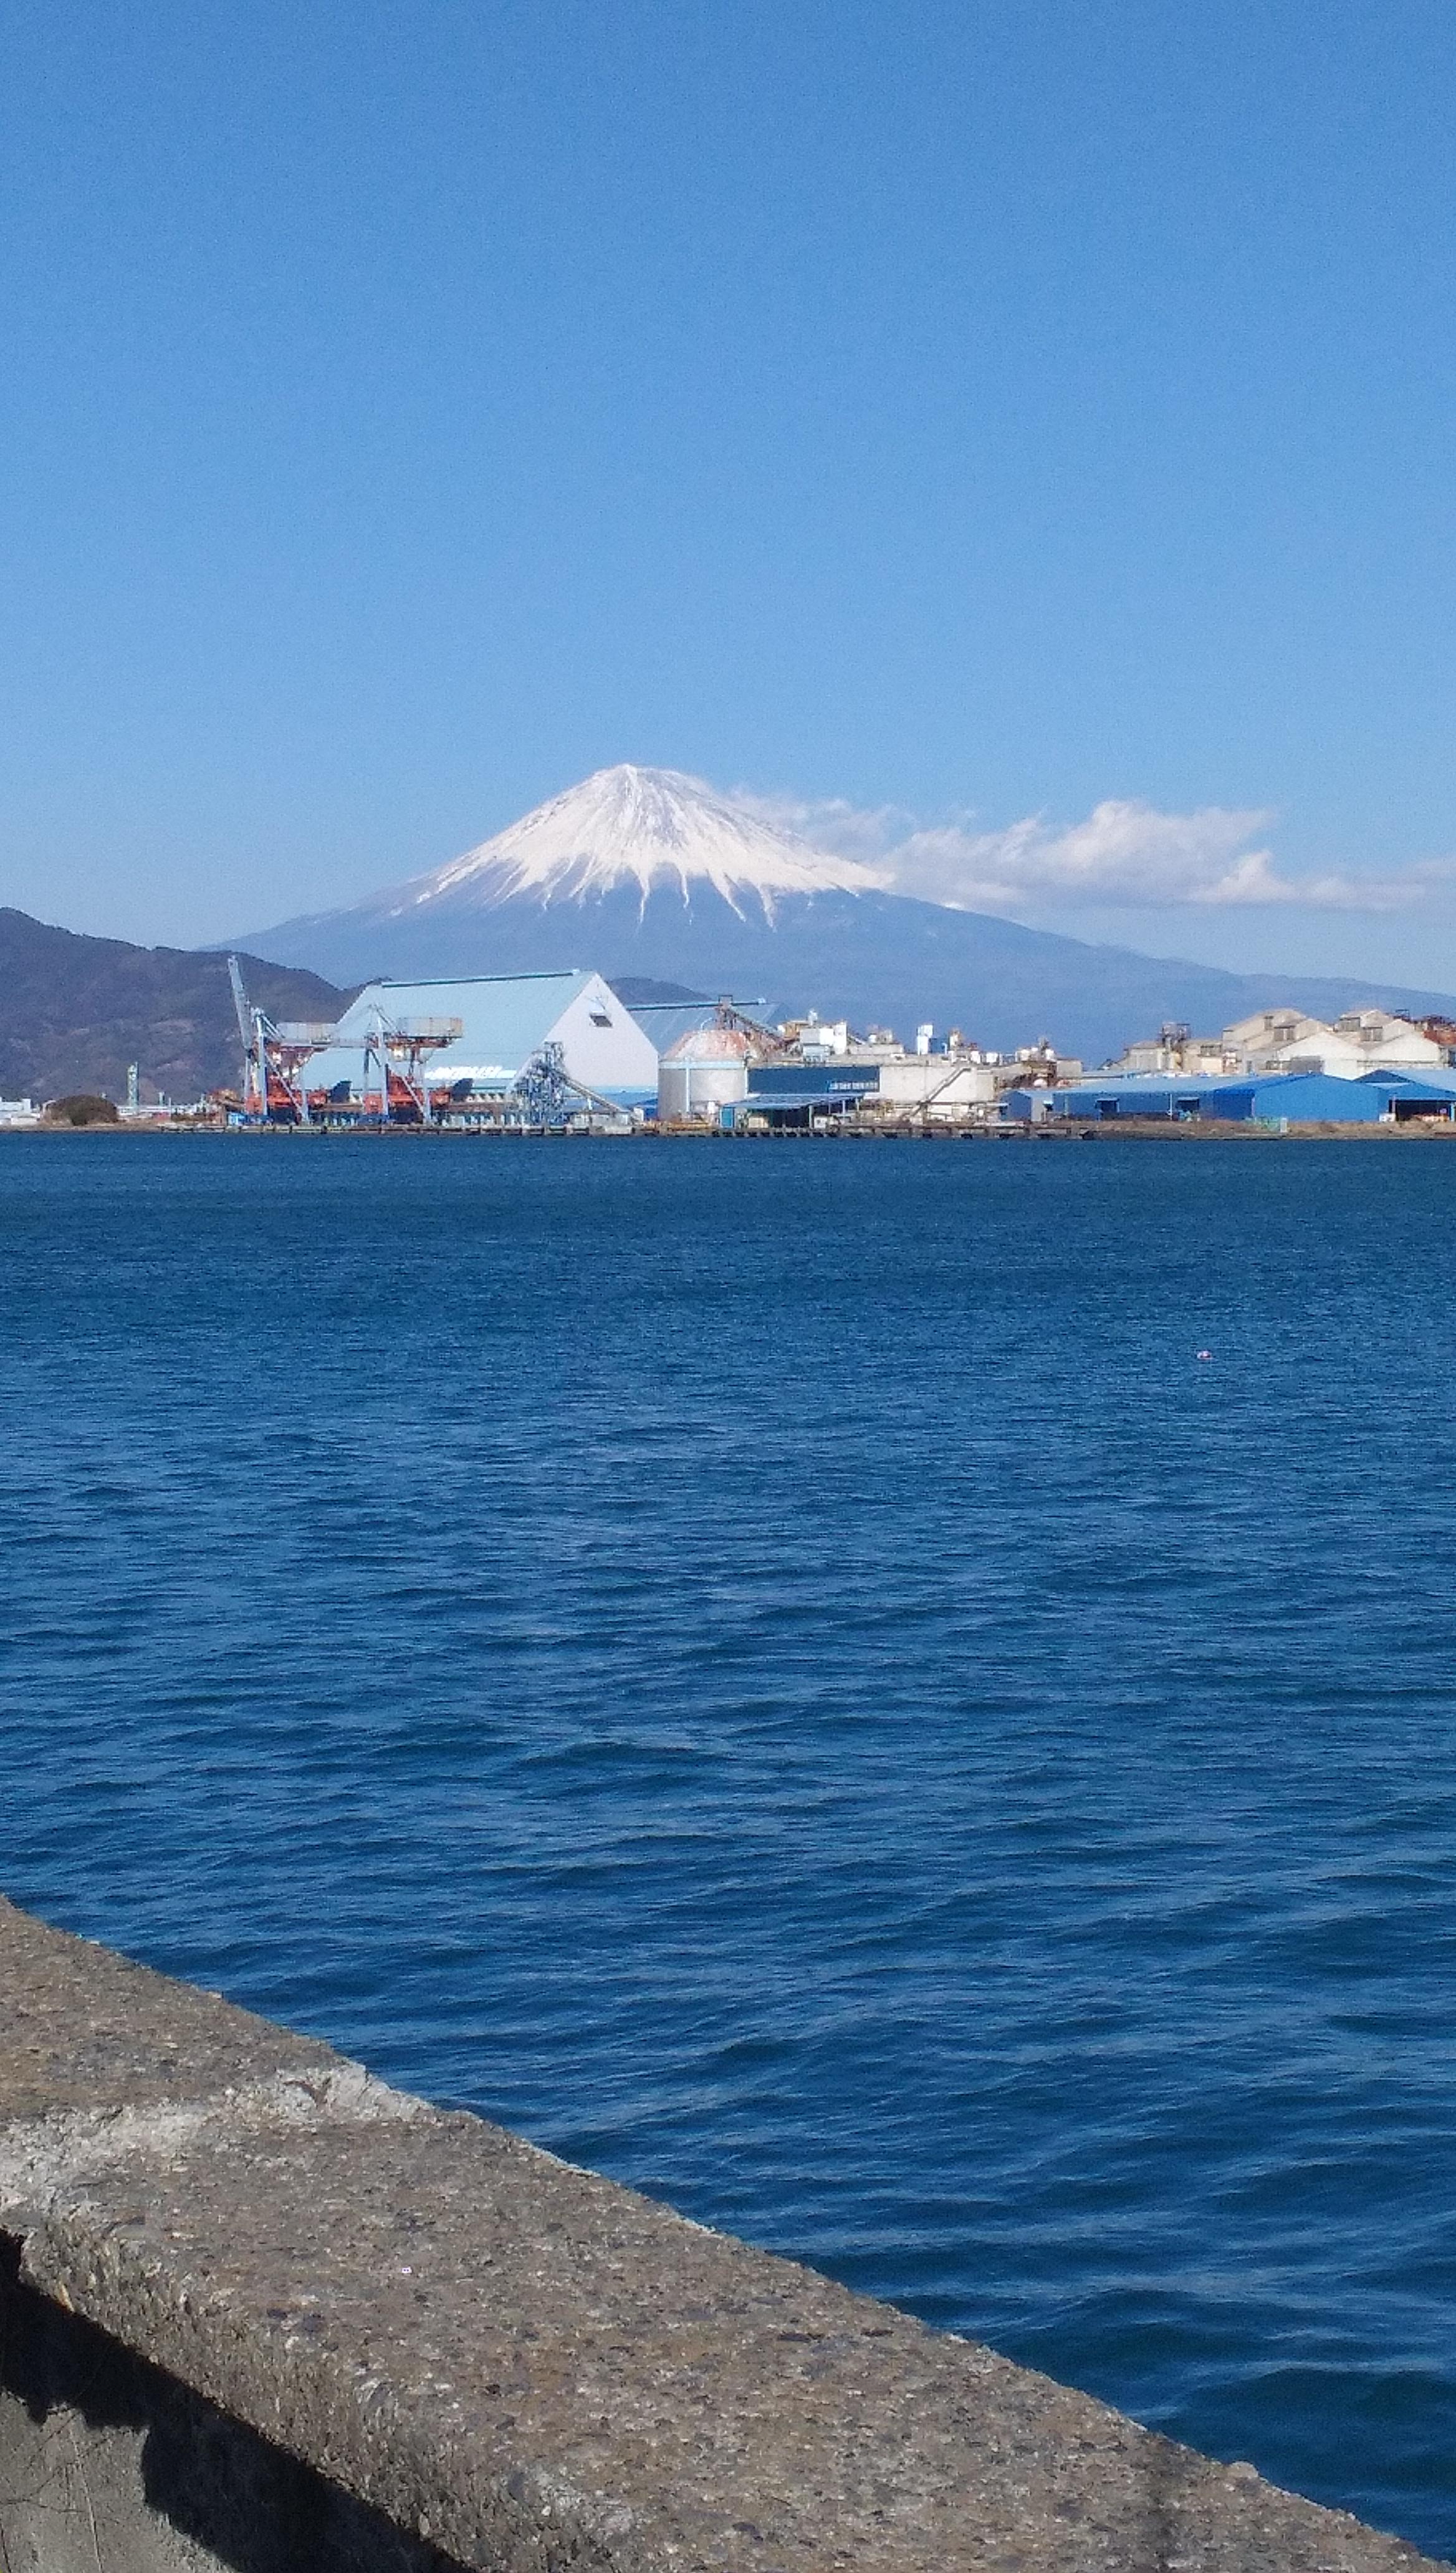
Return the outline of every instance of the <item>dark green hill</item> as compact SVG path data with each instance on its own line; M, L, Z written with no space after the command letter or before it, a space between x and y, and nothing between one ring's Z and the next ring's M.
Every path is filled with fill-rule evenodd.
M70 1092L97 1092L120 1101L125 1095L128 1064L138 1063L143 1098L186 1101L239 1080L240 1044L225 955L130 945L46 925L17 910L0 908L0 1095L48 1100ZM249 998L282 1019L333 1021L350 996L312 972L243 957Z

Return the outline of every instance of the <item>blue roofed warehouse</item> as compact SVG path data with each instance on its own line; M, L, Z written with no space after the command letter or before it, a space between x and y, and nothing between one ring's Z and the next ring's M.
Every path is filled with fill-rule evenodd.
M1370 1073L1352 1080L1321 1073L1179 1081L1175 1076L1124 1075L1061 1086L1040 1094L1029 1090L1012 1093L1003 1104L1007 1115L1031 1119L1044 1101L1043 1115L1100 1123L1131 1118L1301 1124L1311 1123L1358 1124L1435 1119L1450 1122L1456 1109L1456 1074L1444 1080L1394 1071Z

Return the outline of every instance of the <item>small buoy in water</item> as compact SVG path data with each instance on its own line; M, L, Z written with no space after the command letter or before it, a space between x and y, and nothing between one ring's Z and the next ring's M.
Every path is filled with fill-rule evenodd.
M1207 1361L1211 1359L1212 1353L1210 1349L1202 1348L1195 1353L1196 1357L1199 1361Z

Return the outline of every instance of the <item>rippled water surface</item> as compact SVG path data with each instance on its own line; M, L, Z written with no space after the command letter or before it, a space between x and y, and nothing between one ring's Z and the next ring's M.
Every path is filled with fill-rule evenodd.
M333 2039L395 2081L508 2121L541 2142L1103 2394L1147 2421L1456 2554L1456 1809L1451 1332L1456 1152L1427 1145L687 1145L18 1136L0 1141L3 1884L42 1913Z

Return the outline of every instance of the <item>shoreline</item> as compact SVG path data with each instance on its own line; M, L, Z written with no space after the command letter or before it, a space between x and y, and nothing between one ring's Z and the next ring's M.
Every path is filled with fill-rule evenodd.
M1290 1123L1281 1130L1244 1121L1126 1119L1087 1122L1068 1120L1038 1125L864 1124L769 1132L647 1125L620 1132L591 1127L560 1129L508 1127L336 1127L323 1124L243 1128L188 1121L17 1125L0 1128L0 1141L45 1139L198 1138L244 1142L444 1143L679 1143L737 1144L912 1142L1015 1144L1149 1142L1270 1144L1305 1142L1456 1141L1456 1121L1430 1120Z

